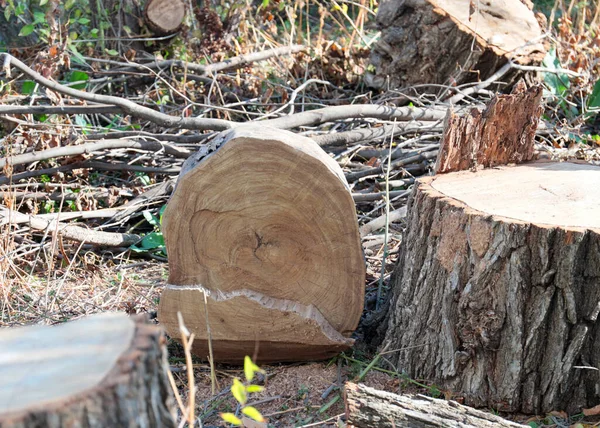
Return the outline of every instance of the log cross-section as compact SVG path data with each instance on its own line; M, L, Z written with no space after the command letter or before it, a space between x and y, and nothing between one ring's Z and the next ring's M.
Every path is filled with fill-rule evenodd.
M246 355L256 355L259 361L293 361L328 357L352 345L350 336L358 324L363 309L365 266L353 200L341 169L313 140L273 128L247 125L224 133L213 144L212 153L200 152L187 161L163 217L163 228L169 259L169 282L160 299L159 318L171 336L179 337L177 312L181 312L186 326L195 334L194 351L201 358L208 358L209 327L215 360L240 363Z
M142 317L130 318L124 314L107 313L53 327L39 326L0 330L0 428L125 427L175 427L172 392L167 379L166 341L162 330L155 325L146 324Z

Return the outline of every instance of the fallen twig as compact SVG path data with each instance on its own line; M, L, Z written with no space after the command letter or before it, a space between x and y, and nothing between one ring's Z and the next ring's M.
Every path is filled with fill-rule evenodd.
M239 68L251 63L262 61L275 57L287 55L299 52L307 48L302 45L293 45L291 46L285 46L247 54L243 54L223 61L207 65L203 65L177 60L169 60L155 61L141 64L133 63L127 64L127 68L119 70L124 71L130 69L144 70L151 69L162 69L174 67L188 70L203 75L211 74L230 69ZM93 61L99 61L94 58L88 58Z
M370 128L360 128L348 131L312 136L311 138L321 146L337 146L350 145L354 143L366 143L375 140L380 140L390 135L394 126L386 124L380 127ZM428 132L438 132L443 130L442 121L428 122L423 121L417 122L405 122L407 123L398 122L397 125L396 135L411 132L417 132L421 133Z
M416 162L429 160L436 158L438 154L438 150L435 150L400 159L391 162L391 166L395 168L402 167ZM373 175L377 175L383 173L383 166L371 168L365 170L347 174L345 176L348 182L350 182L369 176Z
M77 145L73 145L49 149L37 152L31 152L18 155L0 158L0 168L2 168L8 163L12 165L16 165L27 164L32 162L67 156L73 156L88 153L119 148L132 148L144 150L155 151L164 150L166 153L179 158L186 158L190 156L191 152L186 149L177 147L165 142L149 141L138 141L115 139L109 139L96 142Z
M260 124L283 129L288 129L305 126L312 126L333 121L357 118L374 118L387 120L412 121L443 121L446 114L446 109L405 107L393 107L381 105L363 104L357 104L353 105L348 105L327 107L295 114L274 119L270 119L259 122Z
M8 224L13 222L22 223L27 223L30 228L37 230L54 230L64 238L99 246L130 246L140 241L141 237L135 234L115 233L90 230L82 227L63 223L59 223L54 220L48 220L34 216L30 216L4 207L0 207L0 225Z

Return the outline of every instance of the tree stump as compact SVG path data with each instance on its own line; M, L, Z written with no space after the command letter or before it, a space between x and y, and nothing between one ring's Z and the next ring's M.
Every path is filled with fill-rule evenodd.
M391 360L399 370L414 378L430 380L443 389L464 397L467 405L490 407L501 411L535 413L559 410L575 411L598 404L600 397L600 322L600 167L585 164L534 162L522 165L471 172L465 171L425 178L419 181L409 203L408 225L397 267L393 276L388 329L383 344L398 351Z
M173 34L179 30L183 22L185 15L185 4L180 0L149 0L145 8L144 14L146 23L151 30L156 34L165 35Z
M195 334L193 353L204 359L209 356L208 341L210 337L215 361L242 363L244 355L256 355L261 362L310 360L329 357L353 345L351 334L357 325L363 310L365 267L354 203L341 169L314 141L283 130L247 125L222 134L207 151L201 152L187 161L163 217L163 229L169 260L169 282L161 297L158 317L171 336L179 337L177 313L181 311L186 327Z
M382 35L371 52L371 64L375 67L375 71L366 75L366 83L377 88L400 88L420 84L455 85L487 79L510 59L520 65L539 65L545 56L545 50L540 42L542 32L534 14L521 0L488 1L454 0L384 0L379 7L376 21ZM523 73L513 69L503 80L513 83ZM424 91L439 92L439 87L433 86Z
M527 428L528 426L505 420L498 416L461 405L454 401L449 401L423 396L413 396L399 395L384 391L380 391L363 385L347 382L344 388L344 396L347 428L396 427L412 427L501 428Z
M53 327L43 326L0 330L0 428L46 427L51 428L74 427L175 427L172 394L166 373L167 365L164 333L156 326L146 324L142 317L130 318L123 314L107 313Z

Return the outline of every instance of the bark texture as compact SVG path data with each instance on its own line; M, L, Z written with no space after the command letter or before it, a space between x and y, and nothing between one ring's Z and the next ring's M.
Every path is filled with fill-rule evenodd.
M449 401L422 396L403 396L375 389L360 384L346 383L344 392L347 426L359 428L384 427L432 428L436 427L455 428L523 428L528 426L505 420L497 416L462 405L454 401Z
M487 79L510 59L521 64L539 64L544 57L544 49L539 41L542 32L533 12L519 0L487 1L475 2L468 0L382 0L377 15L377 24L382 34L371 54L371 62L375 67L375 73L367 73L367 83L375 87L399 88L419 84L447 84L452 86L463 83ZM505 76L505 81L516 82L519 73L514 69L511 76ZM431 87L431 91L436 92L440 89Z
M436 174L469 169L475 170L482 167L491 167L532 160L534 153L534 139L542 108L540 104L542 95L542 87L538 85L526 90L524 83L520 81L509 95L497 95L489 102L484 111L473 108L469 115L459 116L449 109L445 122L444 131L436 164Z
M241 363L245 355L252 355L258 350L257 359L263 362L311 360L330 357L354 344L351 336L363 312L365 267L353 200L341 169L314 141L289 132L263 126L247 125L222 134L208 146L187 160L163 217L163 230L169 258L169 282L161 297L158 317L172 337L179 337L177 313L181 312L187 328L195 334L193 353L204 359L209 356L208 339L212 339L214 360Z
M19 336L7 337L11 330L0 336L3 352L12 351L0 364L0 370L4 375L0 396L5 397L0 404L0 428L31 428L36 427L55 428L164 427L175 427L172 392L165 373L168 368L164 335L159 327L146 324L141 316L133 321L123 314L104 314L57 327L39 327L15 329ZM14 391L7 390L14 385Z
M501 411L539 413L555 410L579 411L581 407L593 407L600 399L600 371L584 367L600 367L600 232L598 212L600 168L587 165L551 164L545 168L536 163L529 168L556 172L552 179L521 189L523 176L515 177L521 166L480 172L498 175L478 189L473 173L466 172L430 177L419 182L409 202L408 226L397 267L393 276L388 328L383 345L400 350L391 360L397 369L414 378L431 380L441 388L463 396L468 405L490 407ZM468 204L446 195L453 188L472 188ZM512 196L491 214L482 212L488 200L497 200L503 193ZM526 215L533 213L544 221L516 220L519 214L510 212L519 199ZM564 187L562 181L581 174L586 174L585 183L578 187L572 182ZM443 193L435 188L436 179L449 181ZM448 180L460 173L463 180L453 183ZM577 200L583 195L591 195L587 201ZM554 218L555 225L548 224Z

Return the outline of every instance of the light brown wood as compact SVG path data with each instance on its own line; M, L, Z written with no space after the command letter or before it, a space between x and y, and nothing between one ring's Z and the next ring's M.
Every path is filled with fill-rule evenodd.
M399 395L358 384L347 382L344 388L344 394L347 428L356 428L387 427L392 428L401 427L422 428L447 427L466 428L525 428L529 426L506 420L498 416L462 405L454 401L448 401L420 395L415 396Z
M381 36L371 52L371 62L375 69L373 73L367 73L366 80L372 86L384 88L407 87L418 84L443 84L452 86L468 82L486 80L511 58L516 64L537 65L543 60L545 53L541 40L542 31L533 12L519 0L474 1L470 0L383 0L380 5L376 20ZM513 70L502 79L514 83L521 72ZM420 92L442 93L440 87L432 86L428 88L419 88Z
M107 313L56 326L39 326L0 330L0 427L5 428L84 426L104 427L125 426L166 427L175 426L172 410L171 392L166 375L166 358L165 339L160 328L146 324L141 317L134 319L118 313Z
M339 166L311 140L285 131L257 126L246 126L224 133L214 144L213 153L200 153L186 163L163 218L163 227L169 259L169 283L162 295L159 310L159 319L171 336L178 336L177 310L182 313L186 325L196 336L194 353L207 359L207 330L204 299L207 295L209 323L216 360L240 363L245 355L252 355L257 348L259 361L293 361L328 357L352 345L351 334L356 327L362 313L364 293L365 267L352 197Z
M541 103L542 87L538 85L527 90L521 81L509 95L496 95L482 111L474 107L469 114L458 116L450 109L444 123L444 131L436 164L436 174L469 169L475 170L484 167L490 167L532 160L534 155L534 137L542 110Z
M165 35L172 34L179 30L183 22L185 15L185 4L180 0L149 0L145 8L144 14L146 23L152 31L158 34Z
M397 267L391 281L392 293L388 315L389 323L384 342L388 349L400 349L389 360L412 378L430 380L442 389L463 397L468 405L489 407L502 411L540 414L552 410L576 411L596 405L600 397L597 370L582 367L600 367L600 325L598 321L600 296L600 167L587 164L536 162L472 172L449 173L420 180L409 203L408 225Z

